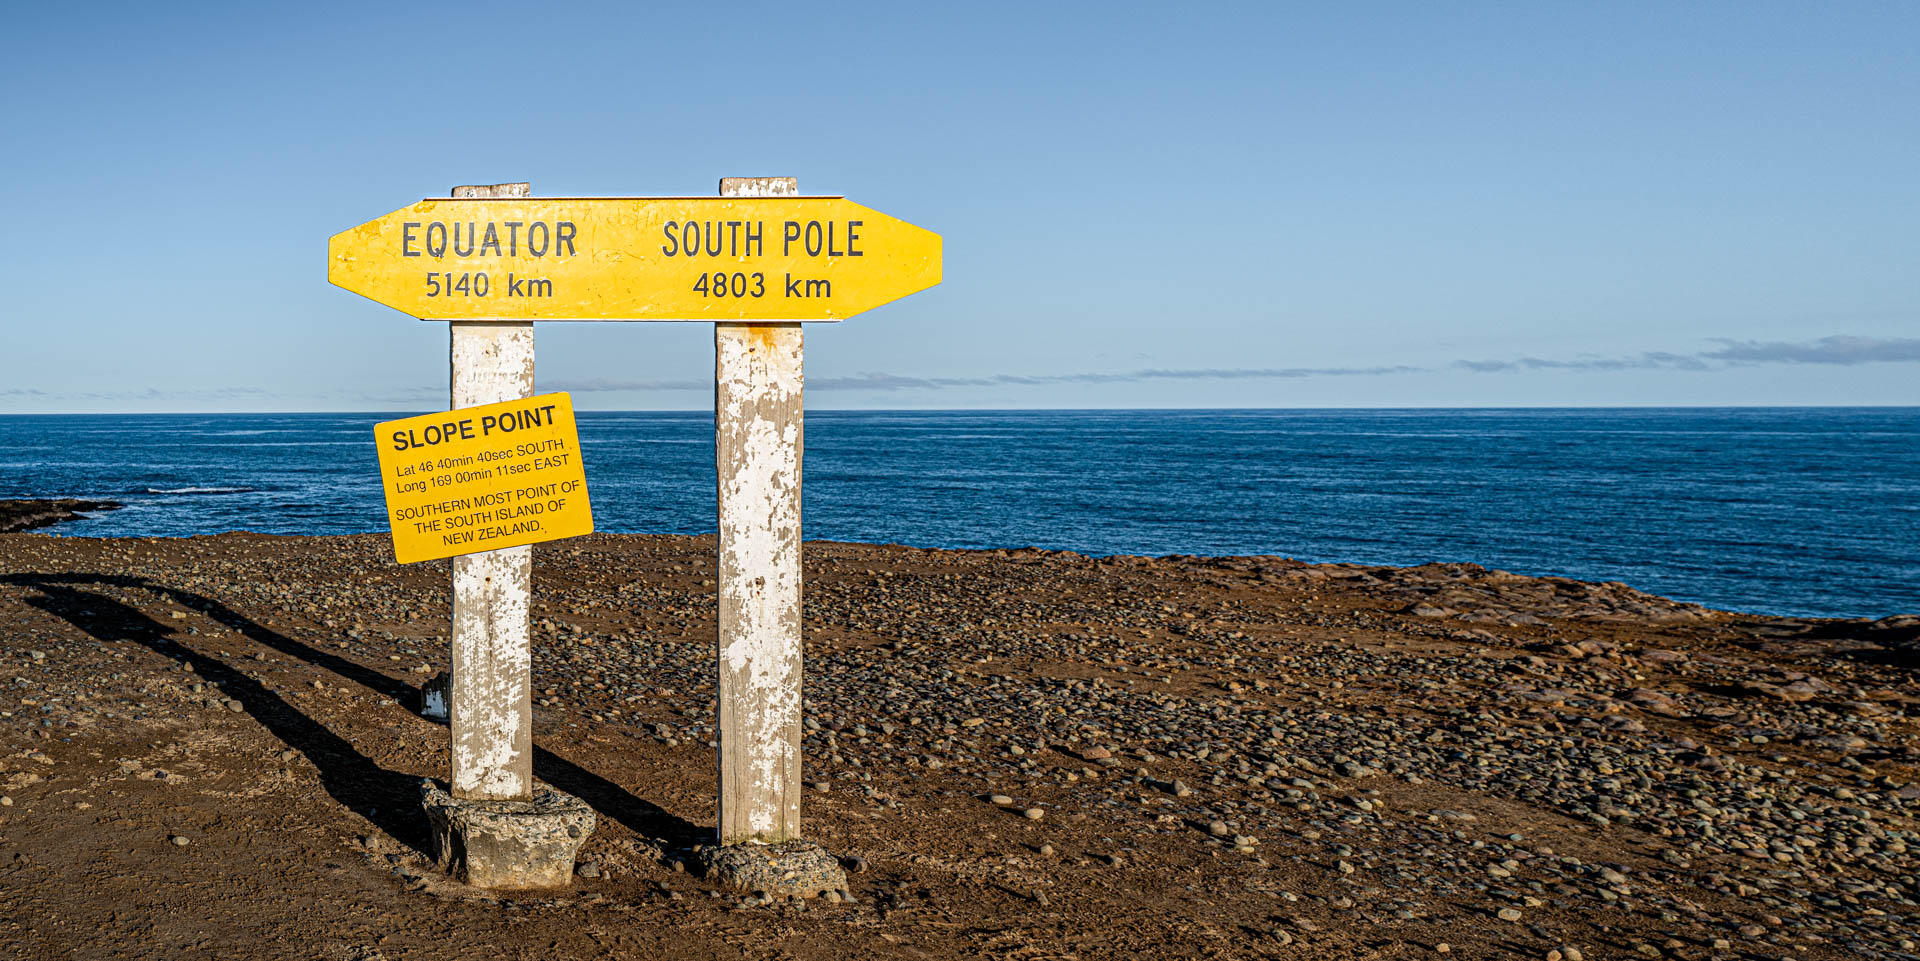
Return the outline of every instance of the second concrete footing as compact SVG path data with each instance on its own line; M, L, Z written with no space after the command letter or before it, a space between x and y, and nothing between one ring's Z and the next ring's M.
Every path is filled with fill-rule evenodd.
M440 867L459 880L482 888L515 889L558 887L571 883L576 854L595 826L595 813L580 799L544 787L537 790L532 801L469 800L456 798L429 780L421 784L422 802L430 824L432 853Z
M708 880L738 892L777 899L814 897L824 895L836 900L849 895L847 878L838 860L817 844L801 839L768 845L743 844L703 849L697 856Z

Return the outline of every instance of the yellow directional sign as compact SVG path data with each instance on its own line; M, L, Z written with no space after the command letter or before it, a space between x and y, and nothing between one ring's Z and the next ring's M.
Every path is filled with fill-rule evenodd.
M420 319L790 321L839 320L940 283L943 239L939 235L835 196L772 198L557 198L425 200L331 237L328 281Z
M374 429L397 562L408 563L534 543L591 533L593 524L570 395L563 392L380 423Z

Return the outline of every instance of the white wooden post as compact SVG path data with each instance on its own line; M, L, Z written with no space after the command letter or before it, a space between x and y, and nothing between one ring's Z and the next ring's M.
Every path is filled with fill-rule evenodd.
M526 801L532 798L531 676L530 627L531 547L523 546L453 557L452 566L451 686L449 696L451 793L457 799ZM451 405L454 409L531 397L534 391L534 334L532 322L454 322L450 323ZM523 198L531 195L529 183L455 187L453 198Z
M802 328L799 323L721 323L716 323L715 441L718 490L718 621L719 843L778 842L800 838L802 638L801 564ZM795 178L727 178L720 181L722 197L786 196L798 194Z

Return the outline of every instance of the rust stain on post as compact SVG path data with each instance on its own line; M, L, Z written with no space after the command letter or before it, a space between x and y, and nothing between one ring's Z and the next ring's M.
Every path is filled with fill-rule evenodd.
M742 330L752 343L755 349L766 350L772 350L780 340L780 326L767 324L739 324L734 326Z
M452 558L450 741L451 792L457 799L530 800L533 786L532 765L529 598L531 586L531 548L522 546ZM531 322L493 323L455 321L450 324L451 405L454 409L530 397L534 391L534 334ZM528 183L454 188L455 198L525 197L531 194Z
M718 617L719 843L726 845L750 842L773 843L800 837L801 755L801 472L803 392L803 336L801 324L717 323L716 328L716 458L719 512L718 551ZM726 178L720 183L723 196L783 196L798 193L794 178Z

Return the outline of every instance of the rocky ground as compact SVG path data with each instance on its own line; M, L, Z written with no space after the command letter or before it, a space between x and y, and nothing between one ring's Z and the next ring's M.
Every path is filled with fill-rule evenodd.
M573 887L543 895L498 897L439 878L425 856L418 778L444 774L446 730L411 711L416 686L446 665L447 565L394 566L385 537L99 540L0 535L0 956L26 958L1082 958L1919 958L1920 620L1798 621L1710 611L1612 585L1522 577L1463 564L1392 569L1247 558L1096 558L1037 551L958 552L822 543L807 545L807 831L853 865L851 903L763 904L721 893L686 870L714 824L712 539L599 535L536 548L537 775L600 812Z

